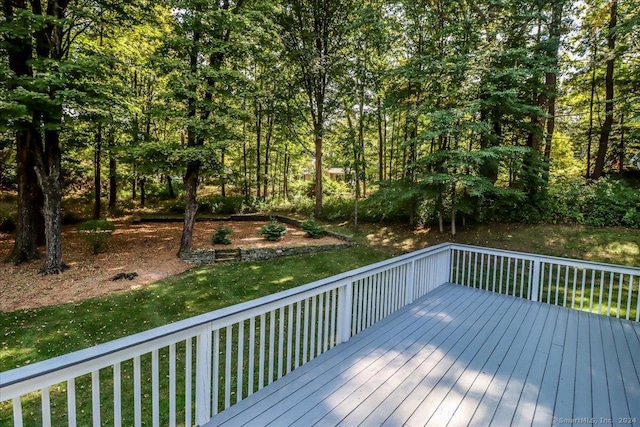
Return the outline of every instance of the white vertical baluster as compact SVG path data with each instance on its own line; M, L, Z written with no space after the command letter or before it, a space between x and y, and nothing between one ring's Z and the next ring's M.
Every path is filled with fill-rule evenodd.
M152 351L152 418L152 425L157 427L159 424L159 357L158 350L156 349Z
M480 268L479 277L480 275L479 285L480 289L483 289L485 285L484 282L484 264L485 254L480 254Z
M620 315L622 303L623 285L624 274L620 273L619 277L618 292L618 300L617 305L616 318L620 318Z
M185 346L185 426L192 426L192 383L193 379L192 370L192 338L187 338Z
M575 308L576 291L577 283L577 271L578 271L577 267L573 267L574 274L573 279L572 299L571 309Z
M509 287L511 280L511 258L508 258L507 256L507 271L506 275L505 292L506 295L509 295Z
M288 320L287 331L287 348L286 369L286 373L289 373L291 371L292 361L292 340L294 332L293 327L293 320L294 316L293 311L293 304L289 304L287 311Z
M557 264L556 272L556 276L555 295L555 300L554 304L558 306L559 298L560 279L561 273L561 265Z
M23 425L22 409L20 397L15 397L12 399L13 407L13 417L14 427L22 427ZM74 413L74 419L75 417L75 411Z
M568 266L569 265L565 266L565 273L564 284L563 291L564 289L563 303L563 307L567 307L567 299L569 292L569 286L568 288L569 280L569 271L570 267Z
M323 336L324 314L324 307L323 294L317 295L318 302L318 306L317 310L318 312L317 327L317 342L316 355L322 354L322 340Z
M614 273L610 271L609 276L610 277L609 286L608 300L607 307L607 315L609 316L611 312L612 301L613 291Z
M553 265L550 263L548 263L548 282L547 287L548 285L547 294L547 299L546 303L551 304L551 295L553 270Z
M380 300L380 290L379 277L377 273L372 276L373 286L373 302L372 319L371 324L375 323L379 320Z
M120 363L115 363L113 366L113 379L114 401L114 426L119 427L121 423L121 367ZM71 420L68 425L72 425ZM75 419L73 424L75 426Z
M415 261L410 261L406 266L406 281L405 288L404 305L408 305L412 303L414 294L415 274Z
M531 274L531 294L530 299L533 301L539 301L539 294L540 288L539 290L540 283L541 277L540 279L541 267L541 260L537 257L533 262L533 270Z
M212 400L211 398L212 406L212 412L214 415L218 413L219 409L220 372L220 329L213 330L212 347Z
M524 280L526 268L526 260L522 259L522 265L520 281L520 288L519 297L521 298L523 297L524 285Z
M275 333L276 327L275 323L276 315L276 310L269 312L269 350L267 364L268 362L268 379L267 384L271 384L273 382L274 374L274 364L275 342Z
M199 426L209 421L211 414L211 383L212 371L211 373L212 358L211 331L208 325L203 325L197 338L196 347L196 387L195 391L196 397L196 422Z
M265 341L266 321L264 313L260 315L260 334L259 357L259 364L258 368L259 372L258 385L258 391L264 387L264 369L265 363L264 359L265 355Z
M500 256L500 267L499 286L499 293L502 293L503 278L504 268L504 256Z
M77 422L76 415L76 395L75 378L72 378L67 381L67 399L68 421L68 427L76 427ZM120 418L119 414L121 398L119 392L118 394L114 393L114 412L116 416L114 419L115 427L119 427ZM116 385L116 377L114 373L114 389ZM119 363L114 366L114 371L117 365L119 371L120 365ZM120 376L118 374L118 386L119 387Z
M365 286L365 282L364 277L358 281L358 327L356 333L358 333L364 329L365 316L366 302L366 297L365 293L366 291Z
M310 304L309 299L304 299L304 321L303 326L304 324L303 333L303 356L301 364L307 363L308 359L308 355L309 321L309 306Z
M514 265L512 289L512 296L516 297L518 280L517 281L518 276L518 272L519 262L518 258L514 258L513 261L514 261Z
M285 310L283 306L279 310L279 322L278 345L278 354L277 377L278 379L282 377L284 357L284 336L285 314Z
M133 372L134 378L134 423L136 427L141 427L142 423L141 404L141 381L140 356L135 356L133 359L133 364L134 368Z
M336 318L340 318L337 314L337 301L338 297L339 289L333 289L331 295L331 331L330 344L330 348L332 348L336 345L337 341L337 336L336 338L337 331ZM348 324L349 322L349 328L350 330L351 319L351 315L349 315ZM351 310L348 311L351 312Z
M461 251L462 253L461 271L461 279L459 284L468 286L469 285L465 282L466 264L466 259L467 251Z
M478 252L474 252L473 271L473 282L472 287L475 288L477 287L478 269Z
M252 395L254 390L254 382L255 348L255 316L250 317L249 330L249 352L248 375L248 395Z
M176 427L176 344L170 344L169 349L169 427ZM116 417L117 420L120 417Z
M602 303L604 291L604 270L601 270L600 281L599 299L598 306L598 313L601 314L602 312Z
M323 352L327 351L328 347L329 327L330 327L329 323L331 311L330 313L330 294L331 290L324 293L325 302L324 329Z
M636 301L637 299L636 312L636 316L635 320L636 322L640 321L640 275L638 278L638 291Z
M627 303L627 307L625 319L629 320L631 315L631 305L633 288L634 276L630 274L629 278L628 293ZM640 300L640 294L638 299Z
M244 373L243 369L244 355L244 321L240 321L238 325L237 358L237 376L236 399L236 403L242 400L243 392Z
M583 310L585 298L585 296L586 274L587 270L583 268L582 272L582 276L581 293L580 310Z
M312 302L311 307L311 312L310 335L310 351L309 349L310 357L311 361L315 356L315 341L318 328L316 321L317 306L317 302L316 295L310 298Z
M94 427L98 427L101 425L100 402L100 386L99 371L97 370L92 372L92 413L93 423Z
M230 325L225 328L225 361L224 359L225 367L225 384L224 391L225 389L224 402L224 409L228 408L231 404L231 377L232 355L232 349L233 327L234 326Z
M590 300L589 307L589 311L592 312L593 305L593 301L595 284L595 269L593 269L592 272L591 283Z
M51 427L51 417L50 398L50 394L49 389L50 388L46 387L41 390L41 403L42 423L43 427ZM95 414L94 416L94 426L95 424Z
M294 368L298 368L300 361L300 347L301 321L302 301L298 301L296 304L296 334L295 347Z

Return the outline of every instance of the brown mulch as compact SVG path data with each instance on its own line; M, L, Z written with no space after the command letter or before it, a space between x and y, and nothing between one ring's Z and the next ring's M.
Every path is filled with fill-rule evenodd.
M82 236L76 231L75 226L65 226L62 231L63 259L70 269L59 275L42 276L36 273L43 262L39 261L18 266L0 261L0 311L4 312L79 301L98 296L137 288L189 269L194 266L181 260L176 256L180 242L182 223L144 223L134 224L115 219L116 229L109 241L105 252L97 255L92 255ZM320 239L307 239L304 232L287 225L287 233L280 242L268 242L257 233L264 222L256 221L218 222L196 222L193 243L193 249L213 248L211 238L216 228L222 224L234 230L230 237L231 245L215 245L220 248L280 246L293 246L341 243L338 239L326 236ZM0 260L6 259L13 245L13 236L0 233ZM111 281L115 274L135 272L139 275L132 280Z

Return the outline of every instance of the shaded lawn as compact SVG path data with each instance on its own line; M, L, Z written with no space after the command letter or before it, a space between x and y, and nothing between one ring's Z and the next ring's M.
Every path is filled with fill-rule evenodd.
M0 372L78 350L197 315L311 282L326 277L383 260L389 255L362 246L335 251L297 256L262 262L230 264L195 268L184 273L136 290L91 299L82 302L0 314Z

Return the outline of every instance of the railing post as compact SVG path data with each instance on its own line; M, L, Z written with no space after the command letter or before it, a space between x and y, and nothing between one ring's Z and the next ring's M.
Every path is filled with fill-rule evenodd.
M541 263L540 258L535 258L533 261L533 268L531 286L531 301L538 301L539 290L540 276L540 265Z
M415 261L411 261L407 266L406 284L405 291L405 305L410 305L413 301L415 280Z
M352 311L353 301L353 282L349 279L346 283L338 288L338 302L337 325L337 343L347 342L351 336Z
M203 329L197 337L196 370L196 425L202 425L210 421L211 415L211 361L212 357L211 348L211 330L208 324L203 326Z

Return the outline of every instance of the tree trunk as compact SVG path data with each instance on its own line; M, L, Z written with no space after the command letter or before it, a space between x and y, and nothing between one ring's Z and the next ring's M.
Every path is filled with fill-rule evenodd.
M94 206L93 219L100 219L101 213L101 166L102 132L102 126L98 124L97 130L95 135L94 150Z
M226 197L226 184L225 163L225 150L226 149L222 148L221 153L221 158L222 176L220 177L221 181L221 195L222 197Z
M172 182L172 178L171 178L170 174L166 174L165 177L167 184L168 197L171 199L175 199L176 196L175 193Z
M261 198L261 181L262 183L261 174L262 170L261 159L261 142L262 120L262 116L261 109L257 104L255 109L256 113L256 198L259 199Z
M141 177L139 181L140 193L140 206L144 208L146 201L146 185L145 187L146 181L146 177Z
M322 214L323 190L322 180L323 176L322 152L323 142L323 131L321 122L315 125L315 166L315 204L314 213L317 218Z
M110 139L109 162L109 209L112 210L116 207L117 199L117 162L113 152L113 147L114 143L112 134L109 139Z
M37 177L34 169L35 165L33 154L34 150L32 139L34 135L32 129L27 128L26 130L20 130L16 133L17 153L16 158L17 162L18 206L17 226L15 236L14 246L6 261L18 264L38 259L42 256L37 248L38 244L44 242L44 218L42 213L44 201L42 190L38 183Z
M624 169L625 151L625 145L624 136L625 138L624 129L624 113L622 113L620 117L620 132L619 155L619 173L622 174Z
M613 122L614 98L614 80L613 80L615 56L615 38L616 40L615 28L617 24L617 0L611 1L609 29L607 38L608 40L608 58L606 62L605 89L606 96L605 107L605 119L601 129L597 155L592 177L595 181L600 178L604 170L604 166L608 149L609 139Z
M378 138L378 177L379 181L383 181L385 178L385 148L386 144L384 139L383 128L383 118L382 112L381 101L380 97L377 97L377 116ZM386 129L386 123L384 123L385 127Z
M596 65L597 53L597 44L594 35L594 41L593 48L594 46L592 61L591 89L590 93L589 112L588 142L587 149L587 164L585 178L587 183L591 176L591 154L592 148L593 126L593 114L595 93L596 77L596 71L597 63Z
M181 239L180 248L178 255L180 256L191 251L192 239L193 232L198 206L196 196L198 178L200 166L199 162L195 161L189 163L187 169L184 181L185 189L185 209L183 230Z

